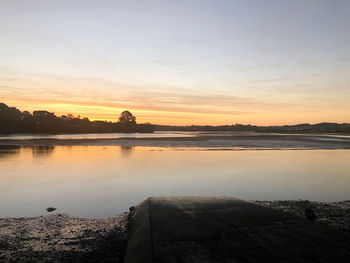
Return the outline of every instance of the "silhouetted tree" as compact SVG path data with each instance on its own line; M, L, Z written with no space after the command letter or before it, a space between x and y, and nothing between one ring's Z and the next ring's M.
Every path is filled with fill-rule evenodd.
M0 103L0 133L10 133L15 131L21 120L22 114L19 110L14 107L9 107L5 104L4 103Z
M120 116L119 119L120 126L123 132L129 132L127 133L136 132L136 118L131 112L126 110L127 111L123 111Z
M54 113L51 113L47 111L33 111L33 116L37 126L37 132L46 133L56 133L60 131L61 121Z
M119 118L119 122L121 123L125 123L136 124L136 118L131 112L126 110L122 112Z
M154 130L171 131L253 131L258 132L305 133L350 133L350 123L344 123L340 124L336 123L331 123L305 124L278 126L259 126L236 124L232 125L214 126L197 126L199 125L183 126L153 125L149 123L141 124L136 124L136 117L129 111L123 111L120 116L118 122L96 121L91 121L87 118L81 118L78 114L76 118L72 113L58 117L53 113L46 111L36 111L32 114L27 111L22 112L14 107L10 107L3 103L0 103L0 134L23 133L103 133L126 132L153 132Z
M34 111L33 114L27 111L22 112L14 107L10 107L3 103L0 103L0 134L23 133L103 133L126 132L153 132L153 125L149 124L136 124L136 117L131 112L127 111L122 112L119 119L119 122L95 121L91 121L87 118L82 118L78 114L76 118L72 113L58 117L53 113L46 111Z

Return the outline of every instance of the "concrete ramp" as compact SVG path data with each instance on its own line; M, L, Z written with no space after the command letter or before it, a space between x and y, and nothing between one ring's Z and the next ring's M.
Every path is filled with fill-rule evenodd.
M191 262L216 262L220 263L231 262L349 262L350 256L350 239L349 235L320 224L307 221L300 218L242 200L234 198L222 197L153 197L147 199L139 205L132 227L125 262L130 263Z

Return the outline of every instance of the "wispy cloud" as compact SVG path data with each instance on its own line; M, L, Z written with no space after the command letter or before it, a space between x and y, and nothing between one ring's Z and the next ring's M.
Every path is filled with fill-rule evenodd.
M252 107L259 109L272 107L275 106L268 103L254 98L239 96L235 96L224 94L203 93L199 94L188 90L171 86L157 84L153 85L133 85L100 79L90 78L74 78L45 74L23 74L16 72L15 77L0 77L0 92L3 98L15 98L23 100L44 102L49 103L57 103L82 104L92 106L105 106L117 108L131 107L135 109L141 109L157 111L190 112L202 112L218 114L241 114L245 111L251 111Z
M62 76L51 74L21 72L15 70L0 70L0 95L1 101L18 107L22 110L34 110L45 109L60 114L65 114L69 113L78 114L94 119L100 119L115 120L120 112L125 109L133 111L141 122L151 121L152 122L172 124L220 124L237 122L246 123L271 123L271 120L276 121L277 112L282 123L289 118L304 120L308 113L322 112L324 108L334 104L334 100L325 101L316 96L312 98L307 94L285 98L281 98L278 93L260 97L236 96L229 93L217 92L197 92L193 90L156 83L152 85L148 84L142 85L131 84L96 78L82 78ZM283 83L287 78L265 79L266 84ZM310 100L315 102L310 104ZM344 111L344 107L340 110Z

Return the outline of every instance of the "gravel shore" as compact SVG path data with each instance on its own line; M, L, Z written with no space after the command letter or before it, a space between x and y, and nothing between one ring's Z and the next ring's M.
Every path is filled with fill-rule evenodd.
M0 219L0 262L122 262L125 255L129 212L115 217L103 219L88 219L73 217L63 214L55 214L33 218L6 218Z
M276 201L261 201L255 200L251 202L268 207L279 210L289 213L306 219L305 210L307 208L311 209L315 213L316 217L316 222L323 223L328 225L332 227L343 231L350 232L350 201L328 202L320 202L304 200L298 200Z

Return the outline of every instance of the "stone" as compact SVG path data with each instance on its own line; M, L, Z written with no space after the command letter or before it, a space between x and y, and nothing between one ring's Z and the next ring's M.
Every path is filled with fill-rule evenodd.
M48 212L52 212L56 210L57 209L53 207L49 207L46 209Z

